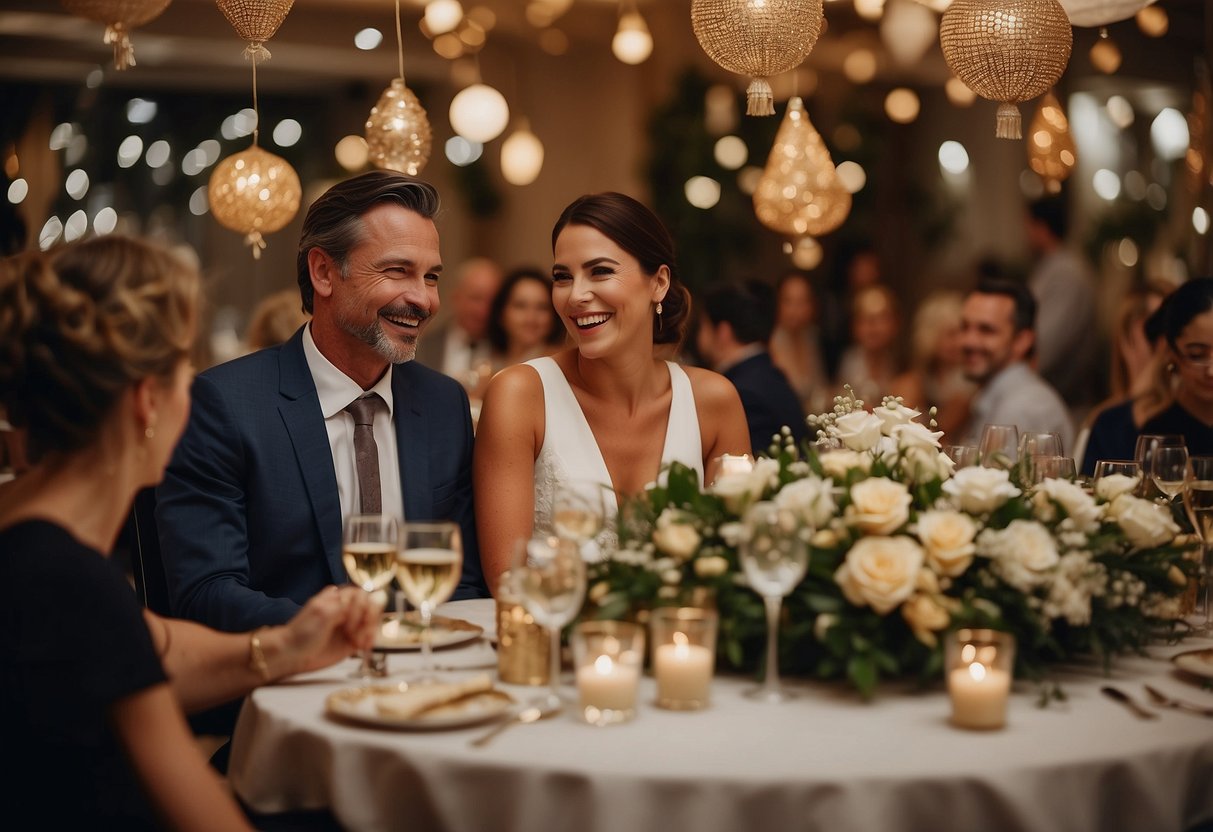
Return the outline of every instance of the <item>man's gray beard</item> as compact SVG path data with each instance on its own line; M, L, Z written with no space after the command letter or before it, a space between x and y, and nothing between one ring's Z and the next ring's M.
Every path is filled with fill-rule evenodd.
M394 341L386 335L378 317L367 325L354 325L342 316L338 316L337 322L344 331L368 345L379 355L391 364L403 363L415 359L417 346L416 336L411 342L403 344Z

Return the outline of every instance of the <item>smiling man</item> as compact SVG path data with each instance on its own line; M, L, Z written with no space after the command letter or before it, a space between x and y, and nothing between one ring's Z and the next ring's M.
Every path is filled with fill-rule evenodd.
M460 523L464 550L463 576L456 599L485 595L473 520L471 466L473 437L466 394L458 383L413 361L418 339L439 306L438 282L442 267L435 217L439 196L432 186L390 171L373 171L335 185L311 206L304 222L297 259L302 306L313 318L286 343L210 369L196 377L190 422L157 494L156 517L173 613L220 629L237 631L287 621L305 600L327 584L348 582L341 556L343 522L353 513L390 513L410 521L446 519Z
M1071 452L1074 438L1072 425L1064 403L1056 391L1045 382L1028 363L1035 345L1036 302L1027 287L1014 281L989 279L981 281L963 302L961 340L964 376L981 386L973 401L971 417L965 441L976 445L986 424L1017 425L1020 431L1056 432L1060 435L1065 453Z

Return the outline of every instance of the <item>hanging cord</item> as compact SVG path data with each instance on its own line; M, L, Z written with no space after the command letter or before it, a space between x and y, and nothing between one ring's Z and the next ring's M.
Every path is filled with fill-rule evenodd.
M253 131L253 142L254 146L258 146L260 120L258 103L256 70L257 62L254 58L252 62L252 86L253 108L255 116L255 121Z
M400 1L396 0L395 5L395 17L396 33L398 49L398 62L399 78L404 81L404 73L403 50L400 9Z

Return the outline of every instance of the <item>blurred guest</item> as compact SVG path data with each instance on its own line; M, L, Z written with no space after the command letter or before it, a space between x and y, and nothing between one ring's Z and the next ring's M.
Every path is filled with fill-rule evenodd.
M32 467L0 493L0 614L0 742L12 766L0 781L6 817L18 829L250 829L241 811L200 754L182 713L242 696L258 684L339 661L356 648L370 646L378 614L363 592L335 587L310 600L288 624L241 634L224 634L141 610L127 579L108 557L137 490L157 482L188 417L192 371L188 354L195 335L198 275L162 248L110 235L74 246L0 261L0 404L28 435Z
M1190 455L1213 455L1213 278L1195 278L1182 285L1169 296L1160 310L1162 314L1162 332L1167 348L1167 369L1173 377L1174 403L1144 423L1141 432L1147 434L1178 434L1184 436Z
M1156 281L1145 286L1129 290L1119 303L1114 333L1115 339L1111 356L1110 380L1111 400L1120 401L1144 392L1153 384L1151 369L1156 355L1165 344L1162 340L1161 321L1155 322L1153 334L1147 334L1147 323L1173 289L1170 285Z
M968 422L970 402L976 388L964 376L961 339L963 296L955 291L938 291L927 296L915 311L911 335L911 368L893 381L891 392L902 396L908 404L925 413L931 407L938 408L937 421L939 429L952 436Z
M862 288L854 297L851 310L851 327L853 344L843 354L837 377L838 386L849 384L857 396L870 405L879 403L882 396L890 393L892 382L900 368L896 348L896 340L899 329L899 316L896 299L890 289L881 284Z
M1036 357L1037 371L1062 397L1071 408L1088 406L1098 398L1100 344L1097 334L1095 282L1088 265L1081 254L1066 245L1068 223L1066 203L1058 195L1035 200L1028 206L1026 224L1028 244L1037 262L1027 281L1038 307Z
M785 275L778 283L775 327L771 335L769 346L771 360L783 373L793 388L802 405L808 412L817 413L825 409L829 388L822 352L815 292L809 278L800 272L792 272Z
M787 426L798 444L807 434L803 409L785 374L774 364L767 346L775 321L775 294L768 285L759 281L748 281L742 284L730 284L714 287L704 296L704 313L698 331L697 345L702 355L712 362L714 370L725 376L737 389L748 424L752 448L755 454L764 454L783 426Z
M1028 364L1035 340L1036 302L1027 287L1016 281L985 279L966 296L962 309L961 343L965 378L979 386L972 403L970 420L963 439L963 444L977 444L986 424L1017 425L1020 429L1059 433L1063 443L1063 450L1073 448L1074 433L1068 412L1059 395Z
M439 324L421 338L417 347L417 361L460 381L467 387L476 387L490 367L491 349L487 336L491 304L503 280L498 265L488 258L478 257L464 262L457 271L455 285L450 297L454 313L448 320Z
M492 348L492 363L494 371L553 353L564 340L564 328L551 302L551 280L537 269L523 268L514 271L507 276L492 302L486 336Z
M286 342L310 317L303 311L297 289L284 289L264 297L258 304L251 318L246 335L246 340L249 351L255 351Z

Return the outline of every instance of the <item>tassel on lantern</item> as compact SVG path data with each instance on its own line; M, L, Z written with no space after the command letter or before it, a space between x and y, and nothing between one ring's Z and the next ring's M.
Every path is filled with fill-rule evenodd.
M63 7L72 14L106 24L102 42L113 47L115 69L124 70L135 65L134 49L128 35L130 31L149 22L159 16L167 7L172 0L61 0Z
M244 57L255 62L267 60L271 57L271 53L264 45L276 32L292 8L294 0L216 0L217 5L242 40L249 41L244 51Z

